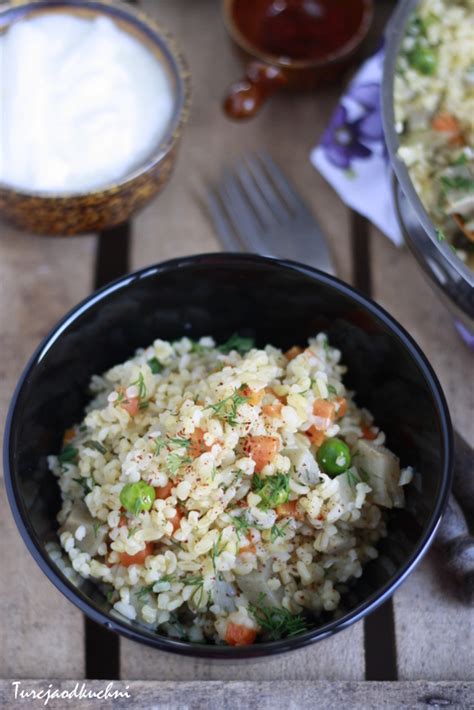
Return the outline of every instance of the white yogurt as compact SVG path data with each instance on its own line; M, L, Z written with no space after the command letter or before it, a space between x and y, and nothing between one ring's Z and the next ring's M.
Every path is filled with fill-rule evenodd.
M84 192L112 183L125 175L149 157L164 137L173 113L174 97L169 77L163 64L139 41L119 28L109 18L102 16L92 19L81 19L65 13L51 13L17 22L0 39L0 180L19 189L61 192Z

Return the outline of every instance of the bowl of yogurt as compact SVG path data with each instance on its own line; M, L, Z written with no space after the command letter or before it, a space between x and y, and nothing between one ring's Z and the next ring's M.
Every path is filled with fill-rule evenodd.
M0 217L19 228L40 234L69 235L102 230L121 223L147 204L165 185L172 171L181 134L189 110L190 80L186 63L169 34L139 10L119 1L99 0L22 0L8 3L0 11Z

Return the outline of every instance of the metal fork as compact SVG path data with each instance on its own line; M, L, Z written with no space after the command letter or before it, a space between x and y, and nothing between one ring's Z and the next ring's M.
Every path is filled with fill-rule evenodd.
M219 187L207 191L207 204L222 245L228 251L249 251L275 257L289 258L312 266L331 274L335 274L335 268L323 232L306 204L271 157L267 153L248 154L237 162L233 170L226 169Z

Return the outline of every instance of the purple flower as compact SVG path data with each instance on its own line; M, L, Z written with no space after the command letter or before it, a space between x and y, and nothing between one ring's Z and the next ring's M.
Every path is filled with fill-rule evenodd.
M360 133L360 120L351 123L347 120L348 116L347 111L344 106L339 105L332 117L330 123L322 137L321 145L325 151L327 159L334 165L342 169L349 169L353 158L367 158L373 153L369 148L361 143L359 139Z
M383 128L381 116L380 85L373 82L351 87L348 93L349 97L360 105L365 110L365 114L358 122L358 132L361 137L369 141L383 141Z

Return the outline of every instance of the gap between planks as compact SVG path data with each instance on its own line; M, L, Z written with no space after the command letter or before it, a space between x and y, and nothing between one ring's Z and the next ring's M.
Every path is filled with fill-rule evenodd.
M90 679L118 679L120 675L120 637L88 618L84 616L85 652L85 678ZM97 289L127 273L129 266L129 251L131 235L131 224L127 222L114 228L101 232L97 237L97 245L95 265L94 288Z
M391 598L364 619L365 679L373 681L392 681L398 679L394 613L393 602ZM355 287L368 297L372 297L371 238L370 224L366 218L351 210L351 248L353 272L352 280Z

